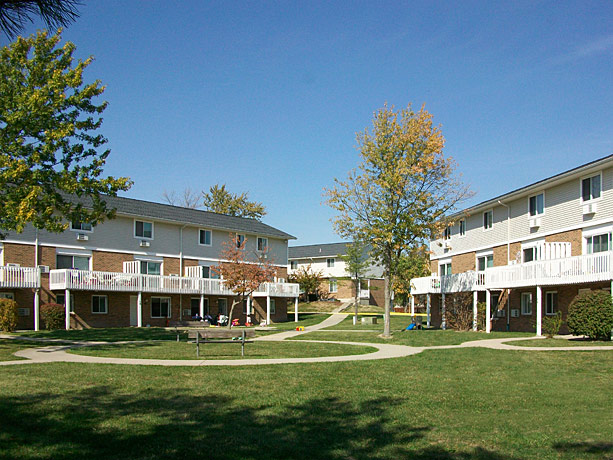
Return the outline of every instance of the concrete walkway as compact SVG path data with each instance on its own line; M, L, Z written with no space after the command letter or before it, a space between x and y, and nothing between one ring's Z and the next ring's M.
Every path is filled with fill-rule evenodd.
M531 339L527 337L488 339L465 342L458 345L419 347L400 345L373 343L307 340L300 342L306 342L374 347L378 351L367 354L303 358L211 360L170 360L118 358L87 356L68 353L68 349L104 344L108 342L84 342L17 337L0 334L0 338L44 342L57 341L59 344L37 348L29 348L17 351L15 355L26 360L6 361L0 362L0 366L58 362L136 365L181 366L232 366L337 362L398 358L418 354L425 350L464 348L486 348L500 350L533 351L599 351L606 350L613 351L613 346L536 347L514 346L510 342ZM306 327L304 331L288 331L257 338L258 341L281 341L340 323L347 315L333 313L329 318L316 325ZM117 344L134 342L112 342Z

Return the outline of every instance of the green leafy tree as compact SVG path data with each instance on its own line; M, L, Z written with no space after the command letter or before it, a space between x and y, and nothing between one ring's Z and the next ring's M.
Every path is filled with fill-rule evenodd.
M354 306L354 324L357 323L358 314L359 294L361 282L365 275L366 270L369 268L370 264L368 250L368 245L361 241L355 240L354 242L346 245L346 255L339 255L340 259L345 262L345 271L349 274L353 281L355 289Z
M424 246L414 251L402 254L398 261L396 276L394 278L392 282L395 301L400 301L406 310L410 298L411 282L412 279L430 275L430 269L428 256Z
M257 202L249 201L247 193L235 194L228 191L225 184L220 186L217 184L209 188L209 192L203 192L203 205L206 210L222 214L234 216L251 218L259 220L267 213L263 204Z
M92 100L102 94L105 89L98 80L90 84L83 84L83 71L93 61L91 57L73 67L74 44L68 42L60 48L56 48L61 38L59 33L49 37L47 32L40 32L27 38L19 38L11 45L0 50L0 175L0 230L21 232L26 224L31 223L37 228L59 233L67 228L66 220L84 222L95 224L113 216L113 209L108 209L101 194L116 196L118 191L130 189L131 181L127 178L101 177L110 150L98 151L108 140L96 132L103 122L100 115L107 106L106 102L96 105Z
M316 294L322 281L324 280L323 272L319 271L313 270L310 264L309 265L300 267L295 271L288 275L288 281L291 283L295 283L299 284L300 288L304 293L308 303L310 294Z
M0 3L0 30L7 36L11 38L15 37L18 33L23 32L26 22L33 22L33 17L38 16L45 22L48 27L53 29L71 24L75 20L79 17L77 8L81 3L75 0L2 0Z
M440 128L433 125L432 117L423 107L415 113L410 106L406 109L397 112L385 106L374 114L372 133L368 129L356 136L362 160L357 169L350 172L347 179L343 181L335 179L335 186L325 191L327 202L338 214L333 220L336 232L343 237L356 237L369 243L371 247L371 254L384 269L385 287L385 300L384 337L390 337L391 282L398 275L398 265L402 256L423 245L425 241L438 234L446 223L445 216L456 208L458 203L469 196L469 190L454 176L455 162L443 154L444 140Z

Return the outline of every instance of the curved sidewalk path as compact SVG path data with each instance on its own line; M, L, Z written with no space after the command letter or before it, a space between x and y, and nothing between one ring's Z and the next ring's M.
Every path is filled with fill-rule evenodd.
M499 350L532 351L595 351L606 350L613 351L613 346L534 347L516 346L507 343L515 341L530 340L525 337L511 338L488 339L465 342L458 345L451 345L420 347L375 343L332 341L304 340L304 342L339 344L358 346L367 346L377 348L376 352L366 354L303 358L251 359L219 360L173 360L118 358L88 356L68 353L68 349L104 344L108 342L86 342L64 341L60 344L36 348L29 348L17 351L14 355L26 360L4 361L0 362L0 366L9 365L36 364L54 362L69 362L107 364L168 366L233 366L330 362L361 361L404 357L420 353L425 350L481 347ZM338 324L345 319L346 315L333 313L329 318L316 325L305 327L305 331L288 331L257 338L256 341L281 341L294 337ZM20 337L0 335L0 338L28 340ZM40 341L49 342L49 339L30 339L30 341ZM112 342L117 344L124 343L135 343L131 342Z

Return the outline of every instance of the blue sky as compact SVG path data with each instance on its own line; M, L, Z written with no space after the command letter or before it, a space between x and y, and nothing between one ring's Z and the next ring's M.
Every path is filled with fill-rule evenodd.
M106 173L130 176L136 184L125 196L162 202L162 191L202 190L223 182L234 192L248 191L251 199L263 202L269 211L264 221L299 238L290 245L339 241L329 220L335 213L322 203L322 189L359 164L354 134L370 125L373 113L385 103L401 108L412 102L416 109L424 103L447 138L445 152L458 162L458 171L476 194L469 204L479 202L584 163L613 153L613 1L555 1L371 2L367 1L309 2L99 1L85 0L80 19L64 31L63 39L76 43L78 57L96 56L86 75L87 80L100 79L107 87L104 98L109 101L101 131L108 139L111 150ZM27 28L26 34L36 31L37 23Z

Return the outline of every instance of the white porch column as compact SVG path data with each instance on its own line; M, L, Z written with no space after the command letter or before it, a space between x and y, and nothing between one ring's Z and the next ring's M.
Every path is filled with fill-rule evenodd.
M411 315L414 316L415 314L415 300L414 296L411 295Z
M536 290L536 317L537 315L536 322L536 335L541 337L542 333L542 287L537 285Z
M137 304L137 327L142 327L143 325L142 316L143 318L142 311L142 292L138 291Z
M488 288L488 290L486 290L486 315L485 313L486 319L485 317L486 325L486 333L490 333L491 331L491 292Z
M70 315L71 305L70 290L66 289L65 292L65 328L66 330L70 330Z
M295 318L295 322L298 322L298 300L299 300L297 296L295 299L295 312L294 314Z
M427 313L427 327L430 328L431 326L431 296L428 292L427 297L426 311Z
M199 314L201 318L203 318L205 313L204 312L204 296L202 293L200 296L199 310Z
M442 315L441 328L442 330L446 330L446 316L445 299L445 295L444 291L441 295L441 311Z
M268 326L270 323L270 296L267 295L266 298L266 325Z
M40 296L39 289L36 289L34 295L34 330L39 332L40 328Z
M477 291L473 291L473 331L477 331L478 327L478 293Z
M247 323L251 323L251 316L252 302L252 298L250 297L247 298L246 313L246 321Z

